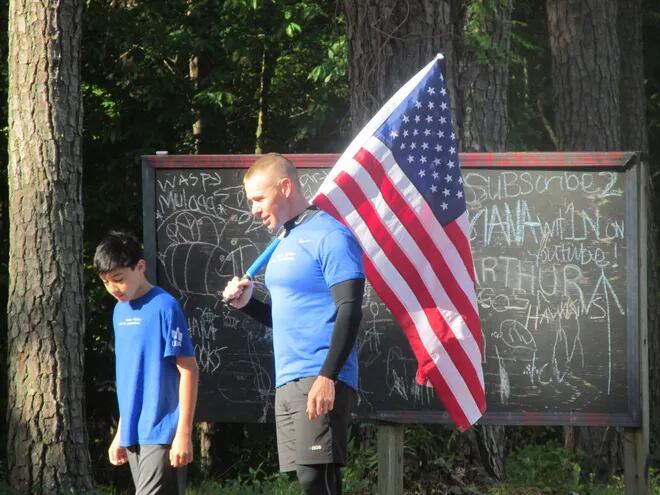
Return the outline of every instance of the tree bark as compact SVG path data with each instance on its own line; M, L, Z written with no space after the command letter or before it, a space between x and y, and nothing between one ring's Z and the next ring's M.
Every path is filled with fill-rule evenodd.
M617 37L617 0L547 0L548 27L552 60L553 102L555 110L555 127L560 151L600 151L617 150L621 148L620 107L620 60L619 41ZM622 436L611 428L581 428L566 432L565 443L582 448L585 453L583 469L605 479L622 469L623 463Z
M508 95L512 0L498 0L480 5L483 11L477 19L467 19L467 31L463 38L464 44L459 51L460 94L462 119L460 128L462 152L505 152L508 126ZM489 474L499 480L505 478L505 462L506 428L500 425L482 425L473 429L481 463ZM483 37L488 38L488 46L484 47ZM475 39L476 35L482 39Z
M483 24L478 22L479 26L472 25L474 21L468 20L468 25L479 30L478 36L487 37L489 46L485 48L479 40L471 39L469 30L464 37L464 45L460 50L460 79L459 92L462 108L461 113L462 117L460 129L461 139L461 149L466 152L505 152L508 127L508 100L511 27L511 14L514 0L497 0L483 4Z
M202 143L203 125L199 105L193 101L191 109L193 117L192 131L193 143L193 154L199 154L201 151ZM199 58L195 55L191 55L189 58L189 77L196 93L199 88Z
M456 114L456 64L454 55L456 39L462 35L457 20L462 14L461 0L412 0L405 2L394 0L344 0L349 53L348 58L349 87L351 96L351 116L353 133L357 133L385 102L413 75L422 68L439 52L446 56L446 80L455 119L460 121L460 116Z
M82 2L74 0L47 1L36 3L25 0L11 0L9 6L9 99L9 164L8 171L10 228L8 330L8 375L7 440L9 481L14 493L56 493L91 490L93 483L86 430L83 380L84 332L82 248L83 244L82 173L81 137L82 117L80 78L80 54Z
M649 160L649 150L646 115L646 97L644 83L643 47L642 36L642 0L619 0L618 33L621 53L626 53L621 58L621 77L620 88L622 148L628 150L640 150L644 161ZM660 355L660 307L658 298L652 296L660 291L660 279L658 253L659 235L657 225L659 199L654 189L653 179L651 177L646 185L649 202L646 206L648 237L648 245L646 250L648 271L647 277L648 289L648 314L649 414L651 420L652 432L660 426L660 362L653 357Z
M619 149L621 144L619 122L619 78L620 74L618 41L616 32L617 6L616 0L547 0L548 26L552 59L553 97L555 112L555 127L560 151L572 151L595 150L603 151Z
M270 93L271 81L274 73L277 57L273 50L269 45L268 40L264 39L262 55L260 78L259 99L259 109L257 119L257 125L255 135L255 154L260 154L264 152L264 148L270 101Z
M642 151L646 156L648 152L648 138L646 120L646 98L644 84L643 46L642 33L642 0L618 0L618 18L617 26L620 56L620 80L619 84L621 149L626 150Z

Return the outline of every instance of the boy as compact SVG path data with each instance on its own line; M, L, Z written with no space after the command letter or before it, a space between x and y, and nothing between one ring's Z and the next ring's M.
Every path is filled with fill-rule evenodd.
M129 464L137 495L168 494L184 494L186 482L186 466L193 458L191 434L198 384L198 370L191 340L183 312L176 299L159 287L151 285L145 277L146 264L139 241L130 234L114 231L109 233L97 247L94 258L95 268L108 292L117 299L113 315L116 362L116 385L120 416L117 432L108 450L110 462L115 465Z

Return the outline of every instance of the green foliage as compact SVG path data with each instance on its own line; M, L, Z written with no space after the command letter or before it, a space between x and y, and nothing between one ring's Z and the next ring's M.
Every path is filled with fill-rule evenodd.
M571 492L579 492L582 487L580 477L580 466L556 441L540 445L527 445L512 454L507 460L506 467L508 482L511 486L535 487L541 489L546 493L561 495Z
M498 2L473 0L467 3L466 10L466 17L464 29L465 46L469 48L471 63L486 64L495 65L504 62L508 54L509 47L506 45L499 45L495 43L489 33L488 25L493 17L497 16L500 9L504 9L513 0L502 0Z
M650 487L651 495L660 495L660 469L656 468L650 468Z
M373 493L373 487L377 486L377 470L378 460L376 451L373 446L364 449L360 449L354 440L349 440L349 463L342 471L342 475L344 492L356 495L365 495Z
M260 465L256 468L250 468L246 475L229 480L223 483L219 483L215 481L204 481L200 485L191 487L187 490L187 494L192 495L299 495L303 494L296 481L289 476L283 473L278 473L270 474L263 472Z

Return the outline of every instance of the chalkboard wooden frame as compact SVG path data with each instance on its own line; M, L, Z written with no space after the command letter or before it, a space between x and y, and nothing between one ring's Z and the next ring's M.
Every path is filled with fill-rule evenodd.
M640 362L640 343L638 339L641 322L640 312L645 306L645 301L640 300L640 275L639 266L645 259L645 249L640 249L640 187L640 155L634 152L576 152L572 153L464 153L459 156L462 169L531 169L612 170L625 176L625 214L627 247L626 256L626 270L628 283L626 293L627 311L626 315L627 335L627 411L622 414L593 413L580 411L556 413L530 412L505 413L487 412L480 422L484 424L523 425L559 425L616 426L634 427L640 425L640 370L634 365ZM256 155L151 155L142 157L142 172L144 244L148 273L155 274L157 249L155 208L156 198L156 175L158 169L197 169L201 168L240 169L249 167L255 159ZM366 421L401 423L450 423L445 411L432 412L418 411L391 411L381 410L367 417L360 417ZM339 155L331 154L286 155L299 168L330 168L336 161Z

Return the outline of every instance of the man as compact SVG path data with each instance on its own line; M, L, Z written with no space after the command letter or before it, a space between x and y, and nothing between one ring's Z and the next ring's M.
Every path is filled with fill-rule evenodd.
M252 203L252 212L271 233L283 228L284 235L268 263L265 274L265 283L271 297L271 305L266 304L252 297L253 285L252 280L235 277L227 285L222 295L234 307L242 310L273 330L276 385L275 412L280 471L295 471L305 494L341 494L340 468L347 462L347 432L351 409L356 399L358 368L355 342L360 322L364 280L361 249L349 230L329 215L310 205L302 193L295 166L279 154L269 154L257 159L244 176L245 197Z

